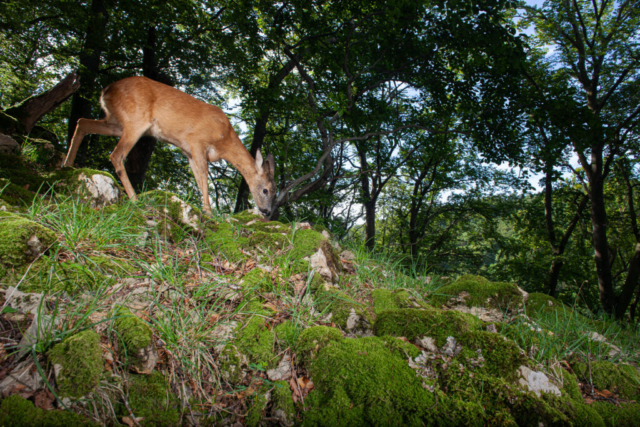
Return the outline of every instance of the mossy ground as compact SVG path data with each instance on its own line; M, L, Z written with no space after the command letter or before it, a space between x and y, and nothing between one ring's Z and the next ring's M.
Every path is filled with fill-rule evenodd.
M39 240L41 249L44 250L50 247L56 240L56 234L51 230L33 221L14 215L6 214L0 217L0 277L4 276L8 270L12 270L19 269L35 259L37 257L29 243L34 236Z
M145 322L133 314L129 309L118 307L114 310L113 317L114 315L113 329L122 347L121 350L125 355L124 359L135 363L138 352L147 347L152 343L153 334L151 329Z
M0 426L25 427L83 427L96 426L96 424L73 412L53 410L49 411L38 408L36 408L32 402L18 395L13 395L2 400L0 404Z
M168 382L161 373L156 371L150 375L132 375L128 377L128 405L136 418L141 417L140 426L161 426L170 427L179 425L180 413L177 408L178 404L177 400L174 395L169 389ZM130 416L125 406L120 404L117 409L120 416Z
M512 283L498 282L491 282L480 276L464 275L452 283L439 288L436 294L430 297L430 302L439 305L445 304L453 298L459 298L469 307L490 307L499 309L504 311L508 309L515 309L523 304L523 296L516 285Z
M103 363L100 345L100 336L92 330L85 330L66 339L48 352L48 357L52 365L62 365L56 382L61 395L78 398L86 395L92 391L98 386L103 369Z
M196 413L215 424L223 421L228 424L345 425L632 425L638 417L638 404L584 404L576 376L544 361L530 359L512 339L502 333L509 325L497 324L496 332L488 332L484 323L475 316L448 309L450 298L464 296L464 303L508 310L521 307L523 295L511 283L495 283L476 276L465 276L437 290L425 287L423 280L400 271L391 271L360 254L351 265L357 273L343 271L334 249L319 227L305 230L246 212L231 217L203 218L196 228L181 223L181 212L172 195L160 192L147 193L139 202L123 201L96 211L80 202L66 208L60 196L34 196L25 184L73 177L81 171L69 169L60 172L40 171L35 178L17 176L14 184L28 192L34 206L0 215L0 222L29 221L50 231L55 248L33 264L20 289L48 292L47 308L56 305L61 321L57 334L67 328L92 327L55 345L45 356L64 367L55 389L60 395L83 396L96 405L107 394L119 420L134 415L141 425L180 425ZM592 361L594 387L637 401L637 377L628 366ZM537 396L518 384L517 369L522 365L548 373L562 390L562 396ZM154 336L160 360L152 375L128 375L128 355L149 344ZM48 416L13 397L0 404L0 422L19 407L28 421L13 415L16 425L63 425L41 421ZM294 404L291 381L270 381L267 371L278 366L284 355L289 356L300 386L311 381L315 388L305 389ZM311 268L307 259L320 249L329 256L340 276L330 284ZM525 307L528 315L555 315L555 300L532 293ZM28 252L19 252L2 282L6 284L23 273L30 261ZM145 296L133 316L116 308L133 291ZM358 339L346 326L352 312L367 326ZM583 385L586 377L580 361L570 362ZM81 425L82 419L67 411L64 425ZM426 351L419 339L431 338L437 349ZM108 224L109 234L92 228L98 222ZM444 353L452 338L457 346L451 354ZM74 189L62 185L56 191L69 193ZM63 207L66 214L46 212ZM220 336L220 326L229 328Z

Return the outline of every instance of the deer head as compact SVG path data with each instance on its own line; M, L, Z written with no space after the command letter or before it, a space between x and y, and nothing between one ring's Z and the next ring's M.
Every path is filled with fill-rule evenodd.
M276 195L276 186L274 178L274 172L275 168L273 155L270 153L265 161L259 149L256 154L255 166L256 168L257 174L254 178L253 187L250 189L258 209L267 217L271 214L273 206L273 201Z

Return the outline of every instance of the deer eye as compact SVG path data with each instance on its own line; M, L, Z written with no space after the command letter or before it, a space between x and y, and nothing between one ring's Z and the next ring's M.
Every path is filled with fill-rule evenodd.
M268 190L267 189L263 189L263 194L266 194L264 195L268 194Z

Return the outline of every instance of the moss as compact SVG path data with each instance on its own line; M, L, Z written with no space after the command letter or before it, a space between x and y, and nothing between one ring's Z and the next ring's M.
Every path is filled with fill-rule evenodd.
M296 414L293 400L289 384L285 381L275 381L271 397L272 403L271 416L283 420L284 418L285 422L280 424L288 425L292 425L295 419Z
M602 418L607 427L633 427L638 425L638 420L640 420L640 403L624 403L617 406L611 403L603 401L597 401L592 404L593 410L597 412Z
M152 343L153 333L149 326L142 320L133 314L129 309L122 307L117 307L113 314L115 318L113 324L113 328L123 346L122 352L126 354L127 358L134 363L137 361L136 357L140 350L144 349Z
M76 294L80 292L96 290L101 287L110 285L116 280L100 273L99 269L96 268L91 265L84 265L72 262L67 262L61 263L44 256L29 267L26 265L21 268L16 269L3 279L3 283L9 285L15 285L24 275L24 279L20 285L22 290L32 292L48 292L63 291L69 294Z
M67 338L61 343L52 348L47 354L50 361L53 365L61 365L61 369L56 377L56 382L61 395L79 398L89 393L98 386L103 368L102 352L100 345L100 335L89 329Z
M46 249L56 241L56 234L49 229L37 223L15 215L5 213L0 219L0 267L7 269L11 269L18 268L32 261L35 257L31 249L28 244L29 240L35 235L40 242L42 249Z
M336 289L332 288L324 290L320 287L315 289L315 300L317 308L322 312L332 313L331 321L338 325L343 329L347 329L347 321L351 314L352 310L362 319L364 319L368 324L372 324L373 320L370 315L365 306L353 300L346 294Z
M206 241L209 245L214 253L218 253L229 261L233 263L244 261L249 258L245 254L241 252L241 248L248 244L248 238L236 234L236 228L227 222L219 224L215 232L208 228L205 238Z
M261 390L252 395L250 399L250 407L245 420L245 425L249 427L257 427L265 416L265 412L268 402L267 395L267 391L262 387Z
M421 350L414 345L398 338L390 336L382 336L381 339L385 344L391 352L405 359L409 358L409 357L413 358L417 357L421 354Z
M259 248L263 250L267 250L267 249L272 251L281 250L285 248L288 240L286 236L279 233L274 233L259 231L254 231L249 238L248 246L251 247Z
M152 190L139 195L138 199L143 202L148 203L159 209L168 216L173 223L184 225L192 224L200 222L201 212L199 209L183 201L177 194L160 190ZM185 206L192 209L186 214L187 218L184 217L183 208Z
M65 154L56 150L51 142L45 139L29 137L25 137L21 144L22 148L21 153L22 157L28 160L29 162L44 166L46 168L50 168L60 164Z
M274 327L274 333L276 334L276 338L282 343L282 347L290 347L295 348L298 337L300 334L300 330L292 321L288 320Z
M288 253L292 260L296 260L313 255L319 248L323 240L326 240L323 235L311 229L296 230L294 237L294 248Z
M227 344L222 350L218 360L220 367L221 375L224 380L232 384L240 384L244 377L243 369L247 362L246 358L238 349L234 344Z
M144 419L139 423L143 426L167 426L167 427L179 425L180 414L177 408L178 404L178 400L169 390L164 377L160 372L155 371L150 375L131 375L128 380L128 403L134 415ZM120 416L130 416L124 407L119 408Z
M266 320L262 317L258 316L253 316L245 324L238 327L235 344L239 351L246 356L250 362L260 365L265 368L274 368L277 360L273 350L275 336L273 332L267 328Z
M0 177L9 180L14 184L32 191L37 191L42 188L43 192L49 189L55 180L49 179L45 177L30 164L24 160L21 156L3 153L0 153Z
M315 388L304 401L309 410L304 415L303 425L311 426L318 425L354 426L375 425L413 425L420 426L433 423L430 408L434 408L435 400L433 394L422 387L422 381L401 357L390 351L382 339L375 337L331 341L310 364L309 369Z
M565 306L554 298L546 294L540 293L530 293L526 302L527 314L531 315L543 311L554 311L559 308Z
M434 338L439 347L445 345L447 336L457 336L463 332L479 330L483 323L474 316L456 311L433 309L425 310L407 309L383 310L378 316L375 323L375 335L380 336L388 335L405 337L411 341L425 336Z
M572 364L571 366L578 378L583 382L589 383L591 377L594 387L599 390L608 390L612 392L617 393L625 399L636 400L640 397L640 377L634 366L623 364L616 364L606 361L593 361L591 364L591 372L589 372L589 366L585 363L577 362Z
M75 413L67 411L50 410L48 411L40 408L36 408L32 402L18 395L13 395L2 400L0 407L0 426L27 427L68 427L91 426L97 425Z
M322 349L331 342L344 340L343 333L338 329L325 326L316 326L305 329L301 332L298 338L296 349L299 356L304 360L309 361L314 359Z
M35 194L23 187L13 184L9 180L0 178L0 199L10 205L15 206L29 206L33 201Z
M381 288L372 291L371 294L373 301L374 312L377 315L386 310L402 308L416 308L416 306L423 308L427 308L426 304L422 304L415 302L413 297L405 289L400 289L393 291Z
M239 223L244 224L245 224L254 220L260 220L264 218L263 216L255 214L250 210L246 210L239 213L233 215L232 218L236 219Z
M465 275L454 282L438 289L437 295L433 295L430 299L434 304L445 304L452 298L457 298L464 294L464 303L469 307L491 307L503 310L520 306L523 302L523 296L516 285L512 283L500 282L489 282L484 278L477 276L471 276Z
M329 238L333 240L334 236L332 232L326 227L320 224L314 224L312 228L315 231L321 234L325 231L329 234Z
M56 188L58 191L68 195L84 197L89 197L90 194L83 182L79 179L81 175L91 178L95 175L101 175L106 177L113 181L120 191L121 194L124 194L124 190L110 173L98 170L87 168L75 168L65 167L46 176L47 183L51 184L56 183Z

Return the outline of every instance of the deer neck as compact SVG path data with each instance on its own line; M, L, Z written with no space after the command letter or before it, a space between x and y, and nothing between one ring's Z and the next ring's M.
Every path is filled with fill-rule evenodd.
M240 148L227 152L224 158L236 168L244 178L250 189L253 189L256 179L258 173L257 172L254 159L246 148L241 143L238 144Z

